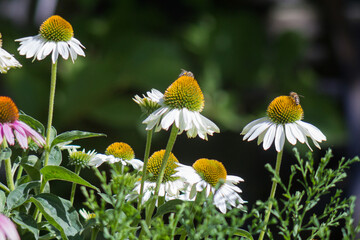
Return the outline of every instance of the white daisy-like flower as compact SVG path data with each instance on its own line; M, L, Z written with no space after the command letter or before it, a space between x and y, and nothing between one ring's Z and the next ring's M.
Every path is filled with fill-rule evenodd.
M192 200L195 198L197 192L205 191L207 198L210 194L214 194L214 204L222 213L226 213L227 209L231 209L231 207L240 208L245 201L238 194L242 192L240 188L235 185L245 180L235 175L228 175L226 170L222 163L216 160L210 160L205 158L201 158L194 163L192 167L181 164L175 169L179 172L174 175L184 177L189 185L190 191L185 191L185 195L183 195L183 199ZM214 188L220 183L222 183L218 189Z
M56 15L54 15L44 21L40 27L39 34L35 36L21 38L14 41L20 42L20 46L18 49L20 55L24 55L28 58L34 58L32 59L42 60L52 52L52 62L54 63L57 61L59 54L66 60L70 56L72 61L76 60L77 55L86 56L82 48L86 48L80 43L81 42L74 37L74 33L71 24L61 17Z
M148 96L151 100L158 103L161 107L149 115L143 122L143 123L147 125L146 130L150 130L154 128L158 132L161 128L167 130L174 123L179 130L179 134L186 130L188 137L196 137L197 135L201 138L207 140L207 134L211 135L215 132L220 132L219 128L210 120L200 114L204 106L204 96L199 86L192 73L183 70L178 79L168 87L164 94L154 89L151 92Z
M279 96L272 101L268 107L267 112L267 116L253 121L246 125L241 133L244 137L243 140L251 141L258 138L257 144L261 144L262 141L264 150L268 150L274 141L277 153L278 152L282 151L285 141L285 137L293 145L297 144L297 140L302 143L304 143L312 150L308 142L307 137L310 137L315 146L320 149L318 142L326 141L326 136L316 127L308 123L302 121L303 115L303 111L297 94L291 91L290 96Z
M128 165L128 164L132 166L136 169L139 169L143 164L141 160L135 159L135 155L133 150L128 144L121 142L116 142L108 146L105 152L105 154L97 154L90 160L89 165L92 166L99 167L102 163L106 162L110 164L112 164L118 162L122 164L123 165Z
M161 184L160 185L158 196L165 197L166 201L177 198L179 195L180 191L185 190L186 186L184 178L174 175L179 171L175 170L178 166L178 161L176 157L171 153L166 165L164 176ZM146 168L148 178L144 182L144 193L142 201L145 202L153 195L155 191L156 183L160 169L161 164L164 156L165 150L161 150L154 153L148 160L147 169ZM134 192L137 192L128 198L130 199L135 199L140 193L141 183L139 180L135 185ZM144 167L139 165L139 169L142 169Z
M154 112L156 110L160 108L159 101L160 103L160 100L163 96L163 94L159 91L155 89L151 89L153 90L147 92L145 96L144 94L143 97L141 97L137 95L135 95L133 99L140 107L143 113L147 116Z
M84 148L82 151L78 151L76 147L72 148L68 148L69 154L69 164L71 165L83 167L88 167L92 166L90 162L96 155L96 154L95 150L90 150L87 152L86 153Z
M22 65L10 54L5 50L2 47L2 40L1 38L2 36L0 32L0 73L4 74L5 73L11 68L22 67Z
M83 208L79 210L80 215L87 221L89 221L91 219L95 218L95 214L93 213L91 213L87 211Z

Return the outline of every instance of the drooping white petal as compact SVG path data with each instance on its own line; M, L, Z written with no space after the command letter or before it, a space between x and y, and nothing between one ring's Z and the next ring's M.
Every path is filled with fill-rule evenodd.
M295 137L294 137L289 125L293 124L291 123L289 124L285 124L285 134L288 141L293 145L295 145L297 141Z
M273 142L275 137L276 128L276 124L272 124L268 129L264 137L263 143L263 147L265 151L266 150L269 149Z
M256 124L257 128L253 133L252 133L248 140L249 141L251 141L258 137L259 135L265 131L266 131L266 129L272 124L269 122L262 122L257 125ZM245 135L244 138L245 140Z
M247 133L252 127L261 122L268 120L268 118L266 117L262 117L264 118L257 119L251 122L244 127L241 133L241 135L243 135Z
M275 137L275 147L277 152L278 152L282 151L284 144L285 141L284 128L282 124L278 124L277 127Z

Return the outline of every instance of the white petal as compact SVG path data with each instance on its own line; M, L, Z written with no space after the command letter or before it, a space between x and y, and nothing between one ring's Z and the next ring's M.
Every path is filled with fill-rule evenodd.
M241 135L243 135L247 133L252 127L261 122L268 120L268 118L266 117L262 117L264 118L257 119L251 122L244 127L241 133Z
M264 122L257 125L258 126L256 130L252 133L248 140L249 141L251 141L258 137L262 132L266 131L266 129L272 124L269 122ZM245 134L244 138L245 140L245 136L246 136Z
M289 125L291 124L285 124L285 134L287 138L288 141L293 145L295 145L297 141L295 137L293 135Z
M265 151L266 150L269 149L269 148L273 142L275 137L276 128L276 124L272 124L267 131L264 137L263 147Z
M296 123L304 128L306 128L308 131L311 137L315 139L315 140L319 142L326 141L326 137L319 129L312 125L308 123L301 121L297 121Z
M276 133L275 136L275 147L277 151L278 152L282 151L284 145L285 139L284 132L284 128L282 124L279 124L277 127Z
M294 137L295 137L300 141L298 142L305 143L306 137L300 130L301 129L299 129L297 124L291 123L293 124L288 124Z

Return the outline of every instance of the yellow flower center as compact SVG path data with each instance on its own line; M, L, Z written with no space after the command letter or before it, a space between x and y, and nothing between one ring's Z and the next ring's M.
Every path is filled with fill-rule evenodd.
M134 159L135 155L133 150L128 144L121 142L116 142L108 146L108 147L105 152L106 155L112 155L117 158L119 158L125 160L130 160Z
M71 25L71 24L61 17L56 15L54 15L49 18L43 22L40 28L39 32L42 37L49 41L59 42L62 41L68 41L74 36L73 29Z
M226 170L222 163L216 160L210 160L205 158L201 158L196 161L193 165L193 167L205 181L215 187L217 183L218 183L220 179L226 180L227 174Z
M267 114L268 116L274 123L281 124L291 123L302 119L303 117L303 110L300 104L297 104L294 98L290 96L280 96L276 98L275 98L269 105L267 109Z
M186 108L191 111L201 112L204 106L204 97L202 92L197 82L194 78L193 74L190 72L183 71L177 80L169 86L165 92L164 97L164 103L172 108L176 108L179 109Z
M152 174L152 175L148 180L152 182L156 182L157 179L159 174L160 169L163 159L165 151L166 150L161 150L154 153L153 154L148 160L147 168L147 172ZM165 170L164 176L162 182L165 183L163 182L173 181L177 179L176 177L172 177L172 175L176 173L175 169L179 166L176 164L178 161L175 156L171 152L170 155L166 165Z
M11 98L4 96L0 96L0 123L1 123L13 122L19 119L19 113L18 109L15 104L12 100Z
M2 34L0 32L0 49L2 46Z

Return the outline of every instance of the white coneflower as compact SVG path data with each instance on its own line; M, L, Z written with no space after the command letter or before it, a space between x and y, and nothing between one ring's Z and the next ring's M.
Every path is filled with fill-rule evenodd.
M21 67L23 66L10 54L5 50L2 47L2 40L1 38L2 36L0 32L0 73L7 73L8 70L12 68Z
M253 121L245 126L241 134L246 136L244 136L243 140L251 141L258 138L258 143L259 145L262 141L264 150L268 150L274 141L277 153L278 152L282 151L285 141L285 137L292 145L296 144L297 140L302 143L306 143L308 147L312 150L308 142L307 137L311 138L314 145L320 149L318 142L326 141L326 137L319 129L312 125L303 121L303 110L298 100L291 96L279 96L271 102L267 109L267 116Z
M171 153L167 162L163 179L160 185L158 196L165 197L165 200L175 199L179 194L181 190L184 190L186 186L184 182L184 178L176 176L177 170L175 170L178 166L178 161L176 157ZM154 194L156 183L159 173L161 164L164 156L165 150L161 150L154 153L148 160L147 169L147 178L144 183L144 195L142 199L145 202ZM134 191L140 194L140 189L141 185L139 180L135 185ZM142 166L139 166L139 169L142 169Z
M197 135L201 138L207 140L207 134L211 135L215 132L220 132L219 128L211 121L200 114L204 106L204 96L199 86L192 73L183 70L178 79L168 87L163 96L158 90L153 90L154 96L149 95L149 97L152 101L157 102L161 107L149 115L143 122L143 123L147 125L146 130L150 130L154 128L158 132L161 128L167 130L174 123L179 130L179 134L184 131L186 131L188 137L196 137Z
M242 192L240 188L235 185L244 180L238 176L228 175L226 170L222 163L216 160L210 160L205 158L201 158L194 163L192 167L180 164L178 168L175 169L179 171L175 176L180 176L184 177L189 185L190 189L186 194L186 198L190 200L194 198L197 192L205 191L207 198L210 194L214 194L214 205L219 208L222 213L226 213L227 209L231 207L241 208L243 203L246 203L238 194ZM217 190L216 187L219 184L221 184Z
M89 164L92 166L99 167L102 163L107 162L107 163L112 164L118 162L124 165L130 164L132 166L136 169L139 169L139 166L142 166L142 161L137 159L135 159L135 154L131 146L126 143L122 142L115 142L108 146L105 152L105 154L96 154L91 160Z
M77 55L86 56L82 48L86 48L74 37L74 32L71 24L61 17L56 15L50 17L45 21L44 21L40 27L39 34L35 36L21 38L14 41L20 42L20 46L18 49L20 55L24 55L28 58L33 58L38 60L42 60L52 52L52 62L54 63L57 61L59 54L66 60L70 56L72 61L76 60Z

